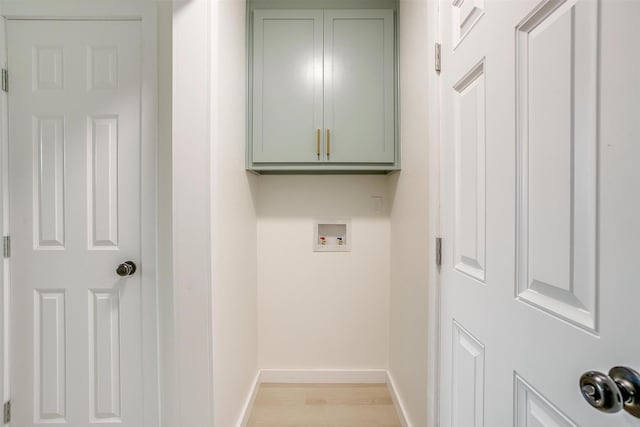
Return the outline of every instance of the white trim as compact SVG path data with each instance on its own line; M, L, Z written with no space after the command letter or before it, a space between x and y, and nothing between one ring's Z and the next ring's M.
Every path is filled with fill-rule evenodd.
M412 427L408 420L409 420L405 406L398 392L394 382L392 374L389 372L387 372L387 382L388 386L396 411L401 423L401 427Z
M263 369L261 372L261 383L285 383L308 384L320 383L329 384L385 384L387 380L387 371L384 369L337 370L323 369Z
M155 3L151 2L124 0L62 0L54 2L46 0L1 0L0 4L2 16L8 20L27 19L59 19L134 20L140 21L142 46L140 130L141 144L141 162L140 166L141 188L140 212L141 222L141 265L145 266L145 274L141 276L142 313L152 312L151 316L142 314L143 412L143 426L155 427L159 425L160 392L159 375L157 272L157 95L157 8ZM8 146L8 132L3 137L3 152ZM8 188L5 188L3 197L8 197ZM5 354L11 354L6 342ZM5 224L5 234L11 230ZM8 203L4 203L3 209L8 210Z
M260 370L256 375L250 392L246 399L238 424L237 422L237 427L245 427L248 423L251 413L253 407L255 402L260 385L262 383L261 374Z
M149 10L156 8L155 3L139 0L58 0L54 1L46 0L0 0L0 10L7 19L124 19L133 19L140 20L147 16Z
M427 399L426 406L428 427L440 427L440 392L441 370L441 297L442 277L439 269L434 262L428 279L428 317L427 340L428 349L427 356ZM442 75L447 72L444 68L438 75L434 72L428 74L435 96L430 99L428 114L431 118L433 125L429 131L429 193L429 211L434 213L435 219L429 231L429 239L435 247L435 237L447 238L442 233L441 220L442 216L441 203L441 169L442 165L441 152L441 146L443 142L441 137L442 85ZM428 45L432 46L435 41L442 42L442 29L446 27L441 21L440 7L451 7L445 0L428 2L428 15L431 31L429 35ZM433 70L430 63L428 69Z
M158 89L157 36L157 6L152 2L136 5L137 2L129 2L138 9L140 13L132 16L141 19L142 51L141 107L141 193L140 198L141 214L141 265L144 265L146 273L141 276L142 310L141 316L143 323L142 327L143 393L143 426L160 426L159 334L158 277L158 251L157 242L158 206L157 202L158 184L157 166L158 158ZM115 13L122 14L121 10Z
M10 273L10 263L8 258L4 258L1 263L2 297L2 303L0 307L0 320L2 340L2 350L1 354L2 366L0 389L2 402L8 401L11 395L10 378ZM1 166L2 170L0 180L2 184L1 192L2 196L1 203L2 235L8 235L10 231L9 216L9 170L8 155L9 151L8 126L8 94L0 90L1 106L1 134L2 143ZM0 64L2 68L7 68L8 46L7 42L6 21L4 17L0 17L2 21L0 51Z

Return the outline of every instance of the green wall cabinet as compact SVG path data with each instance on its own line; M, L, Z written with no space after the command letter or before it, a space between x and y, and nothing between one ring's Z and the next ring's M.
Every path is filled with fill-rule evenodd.
M389 172L398 169L399 150L396 144L396 85L394 10L253 10L251 61L251 118L249 143L247 155L249 169L261 173Z

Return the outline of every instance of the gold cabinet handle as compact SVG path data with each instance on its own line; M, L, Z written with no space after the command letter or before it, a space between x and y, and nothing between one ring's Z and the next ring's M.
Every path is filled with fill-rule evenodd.
M317 130L317 159L320 160L321 148L321 130L319 127Z
M326 142L327 152L326 150L327 155L327 159L329 159L331 154L331 141L330 130L331 129L327 128L326 133Z

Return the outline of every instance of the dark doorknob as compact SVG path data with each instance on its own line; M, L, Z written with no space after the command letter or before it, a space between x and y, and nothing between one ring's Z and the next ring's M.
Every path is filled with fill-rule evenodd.
M136 271L136 265L134 262L130 261L126 261L120 264L119 264L117 268L116 267L116 272L119 276L124 277L133 275Z
M622 396L615 382L607 375L603 373L594 371L589 371L580 377L580 389L585 400L593 407L603 412L610 413L615 413L620 411L623 407Z
M634 416L640 418L640 374L632 369L624 367L615 367L610 370L608 375L600 372L590 371L582 375L580 379L580 389L583 396L588 403L595 408L603 412L610 413L616 413L623 409Z

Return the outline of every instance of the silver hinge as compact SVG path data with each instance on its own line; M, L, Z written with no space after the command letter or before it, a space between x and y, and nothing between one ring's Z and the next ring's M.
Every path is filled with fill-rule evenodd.
M437 237L435 243L435 261L437 266L441 266L442 264L442 239L441 237Z
M2 89L4 92L8 92L9 87L8 86L8 70L6 69L2 69Z
M8 401L4 403L3 417L4 424L9 424L11 421L11 401Z
M11 240L10 236L4 236L3 239L3 252L4 258L9 258L11 254Z
M439 43L435 43L435 70L438 74L439 73L441 72L442 63L441 65L441 44Z

